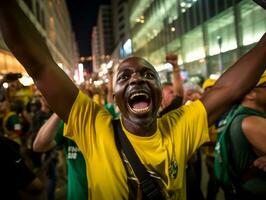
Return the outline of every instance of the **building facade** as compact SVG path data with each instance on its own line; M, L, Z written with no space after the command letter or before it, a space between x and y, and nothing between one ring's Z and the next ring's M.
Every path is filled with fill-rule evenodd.
M99 43L98 30L97 26L94 26L92 30L91 39L92 58L92 62L93 72L98 71L100 64L100 52Z
M266 14L265 10L250 0L169 0L165 1L161 0L129 0L129 15L133 49L134 55L144 57L156 66L158 71L169 71L164 66L165 53L171 52L179 54L179 64L184 71L191 75L195 75L200 74L206 77L211 74L220 73L232 65L238 58L255 44L266 30Z
M132 54L131 38L130 33L129 21L128 2L127 0L113 0L111 1L112 11L113 22L114 42L114 50L112 54L112 59L115 63L119 63L120 60L125 58Z
M98 69L103 64L109 61L113 50L113 36L112 15L111 6L109 5L101 5L98 12L97 25L98 37L99 45L99 49L100 57L99 62L100 66L98 66Z
M55 61L70 77L73 77L75 68L77 68L79 57L78 50L74 34L72 30L70 19L68 11L66 4L64 0L46 0L48 1L40 0L21 0L19 2L21 6L25 13L34 24L37 29L40 33L46 40L48 46ZM13 72L20 72L24 74L26 73L23 68L18 61L14 58L5 45L3 41L2 37L0 37L0 73Z

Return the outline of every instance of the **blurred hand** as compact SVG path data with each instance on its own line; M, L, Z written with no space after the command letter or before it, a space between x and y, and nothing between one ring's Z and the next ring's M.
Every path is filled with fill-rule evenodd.
M264 156L262 156L257 159L253 162L254 166L255 166L260 169L264 171L265 173L266 171L266 155Z
M167 60L165 61L173 65L174 66L176 66L178 62L178 55L170 53L168 54L167 54L165 58Z

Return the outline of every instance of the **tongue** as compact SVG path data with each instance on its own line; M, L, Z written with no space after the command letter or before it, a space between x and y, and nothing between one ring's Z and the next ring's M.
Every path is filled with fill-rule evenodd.
M148 103L144 101L142 102L137 102L133 104L133 109L142 109L148 107Z

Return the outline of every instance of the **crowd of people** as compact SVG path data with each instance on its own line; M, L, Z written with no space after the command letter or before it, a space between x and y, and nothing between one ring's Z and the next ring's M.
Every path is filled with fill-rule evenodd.
M50 108L46 100L34 84L30 86L23 86L20 82L21 74L17 73L8 73L3 75L0 81L0 133L3 151L1 152L6 152L5 148L7 148L6 144L11 147L10 151L16 153L14 159L23 159L23 171L20 171L21 174L16 174L13 167L9 168L11 165L7 165L1 171L11 182L2 188L8 195L12 194L16 196L21 195L26 199L30 196L37 199L56 199L56 194L64 199L66 194L60 194L66 192L69 199L87 199L87 181L84 158L73 141L63 136L63 122ZM79 86L84 93L91 97L98 104L106 108L113 116L113 118L117 118L119 114L115 109L114 103L107 100L112 92L112 84L103 85L99 88L84 83ZM36 178L37 182L38 192L33 191L25 191L24 187L32 182ZM28 183L18 183L19 188L14 187L13 176L20 179L23 177L27 178ZM80 185L76 178L79 174L83 178ZM108 76L111 81L112 78L112 71L109 71ZM63 186L68 178L67 189ZM0 196L5 196L1 189ZM64 191L55 191L59 188ZM3 159L3 164L7 161ZM10 187L10 191L5 189ZM12 175L10 178L7 174ZM66 153L64 156L63 151ZM72 163L73 161L78 163Z
M259 42L216 80L208 79L201 86L183 82L178 64L178 56L174 54L167 54L165 60L172 65L172 82L161 83L159 76L152 64L140 57L130 57L121 62L116 69L110 69L108 73L109 83L96 92L95 88L82 85L78 87L70 79L55 63L45 41L22 11L15 0L0 3L0 27L7 45L35 82L34 86L27 88L22 87L17 79L10 79L10 74L6 74L1 81L1 85L5 82L10 82L7 89L1 88L1 135L0 139L1 155L1 177L0 194L9 199L55 199L56 184L59 184L58 173L62 172L67 182L67 199L215 199L219 187L223 190L227 200L234 199L239 200L266 199L266 136L264 127L266 127L266 75L265 71L266 61L266 34L263 35ZM224 137L226 132L228 153L228 173L231 177L229 185L221 181L215 172L217 166L222 165L224 155L218 155L222 148L220 138ZM207 196L203 195L200 187L201 175L201 166L202 162L206 163L209 175ZM117 135L128 139L130 146L121 145ZM132 147L137 156L137 160L127 152ZM144 168L144 174L139 171Z

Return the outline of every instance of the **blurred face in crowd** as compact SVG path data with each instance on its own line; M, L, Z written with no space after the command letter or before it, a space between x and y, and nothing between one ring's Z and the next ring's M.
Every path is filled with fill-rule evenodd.
M257 106L261 107L264 112L266 111L266 82L254 88L251 92L252 92L256 93L254 95L254 100Z
M162 97L161 86L160 80L158 74L152 65L144 59L136 57L132 57L127 59L121 63L117 70L116 74L114 78L114 95L115 101L121 112L121 115L124 122L128 122L128 124L133 124L136 126L148 126L152 123L156 122L156 117L161 101Z
M163 109L164 108L171 104L171 103L175 97L173 87L173 85L169 83L167 83L163 85L162 94L163 97L161 105Z

